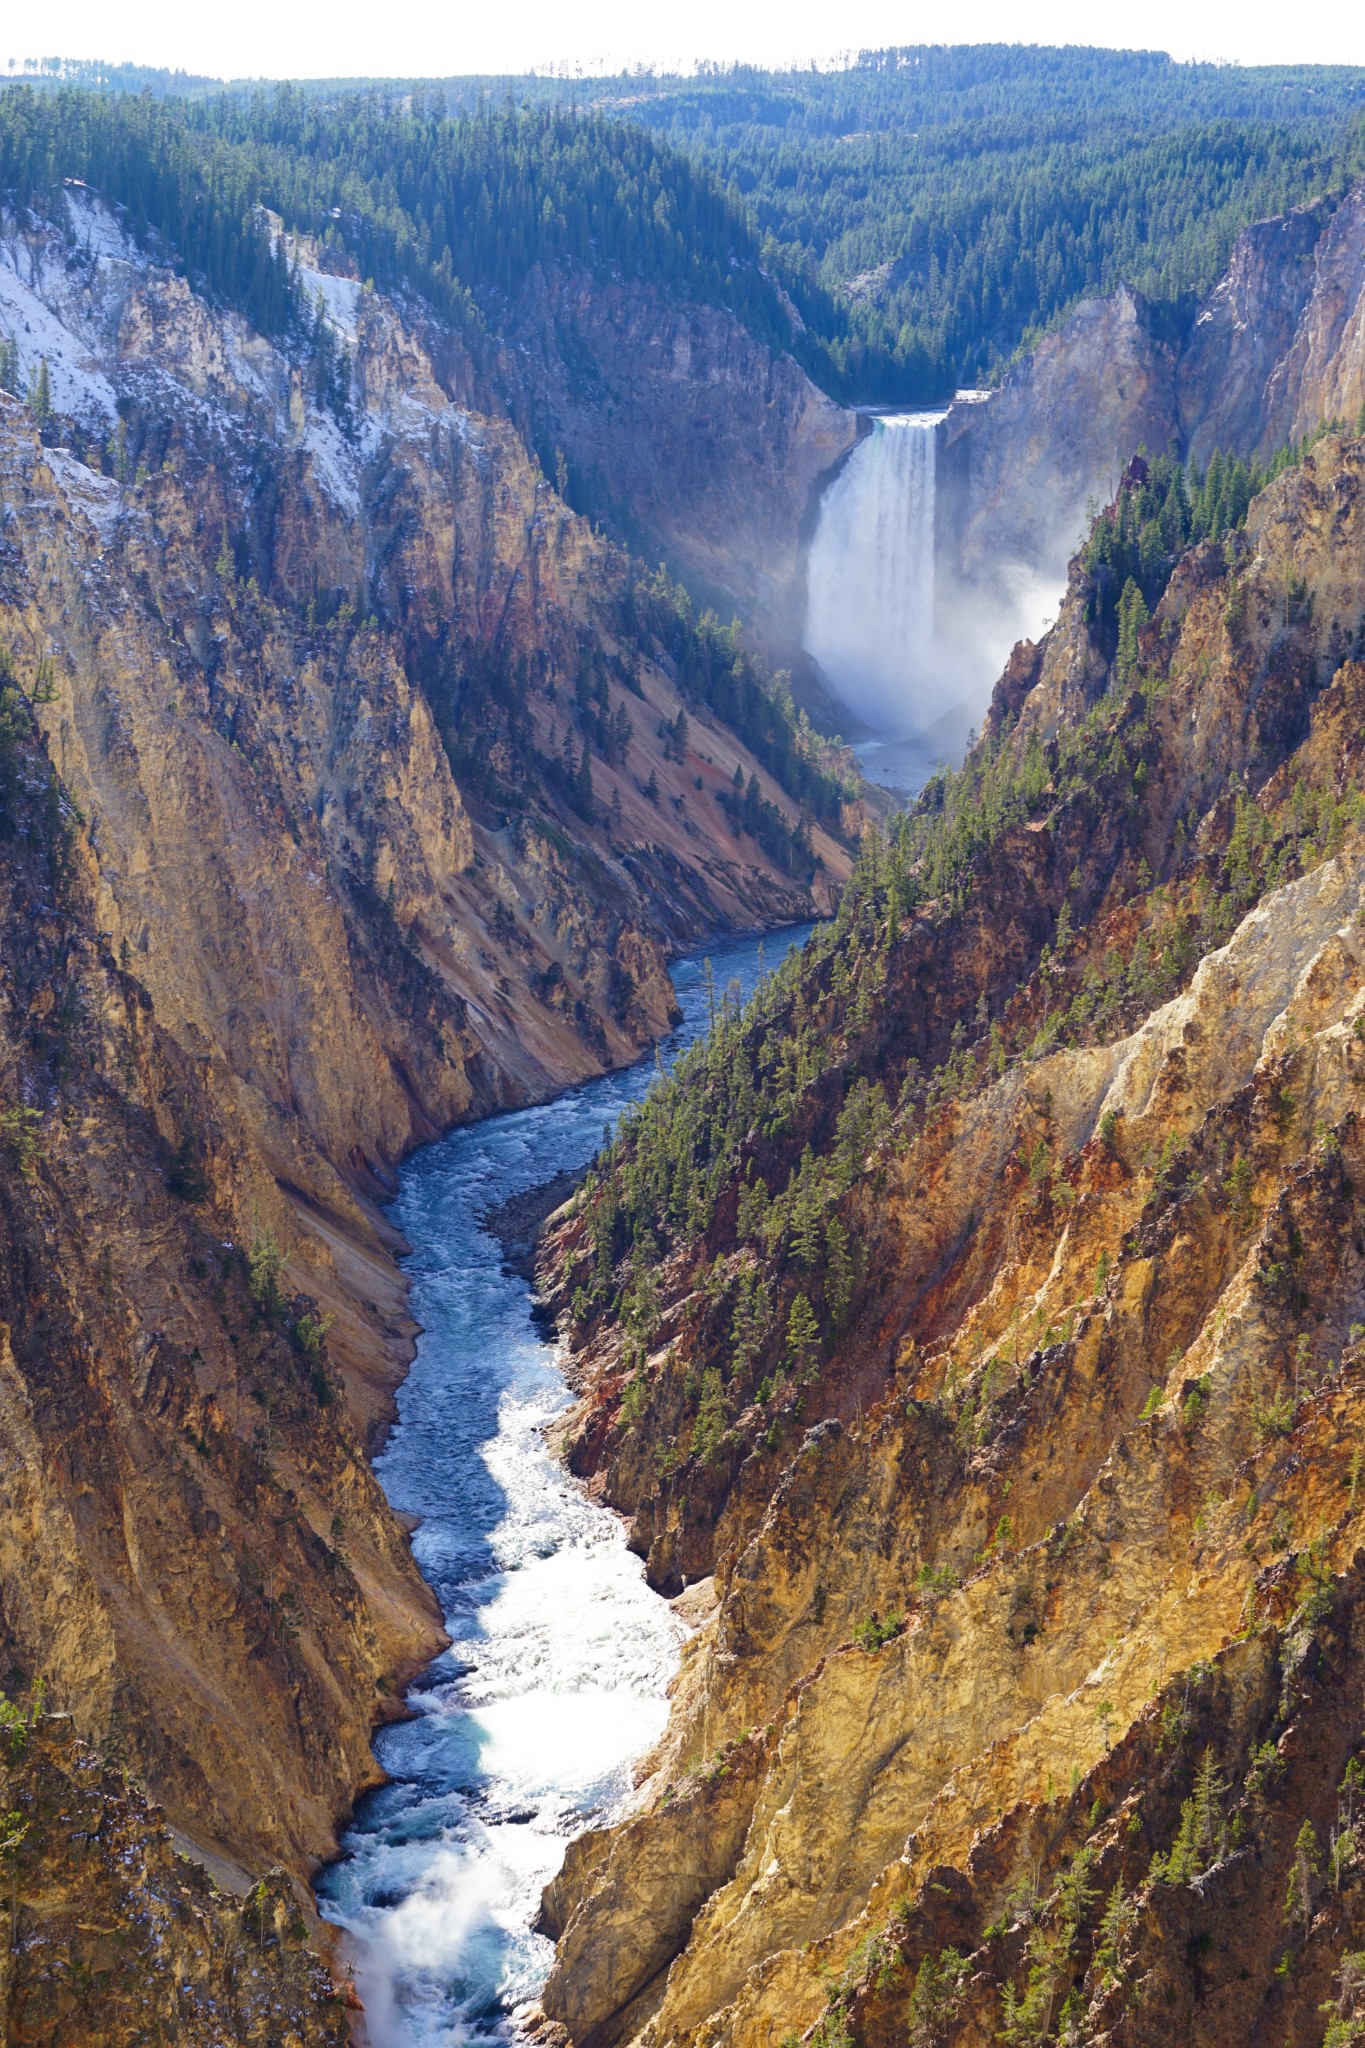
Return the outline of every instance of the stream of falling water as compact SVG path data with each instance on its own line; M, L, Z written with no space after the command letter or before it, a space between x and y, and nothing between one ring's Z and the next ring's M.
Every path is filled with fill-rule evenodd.
M644 1095L653 1073L653 1055L629 1070L585 1084L546 1104L462 1128L413 1157L392 1214L414 1249L406 1265L422 1336L398 1401L399 1421L376 1468L392 1505L422 1517L413 1551L442 1604L452 1645L409 1691L414 1719L381 1732L375 1750L392 1782L367 1798L318 1890L323 1911L347 1930L373 2048L437 2048L515 2037L515 2009L538 1994L550 1961L551 1944L532 1930L542 1886L558 1868L569 1836L618 1808L630 1791L632 1761L661 1733L682 1631L669 1606L649 1590L616 1517L593 1504L546 1452L543 1430L569 1403L556 1349L536 1331L528 1283L504 1270L502 1250L479 1220L491 1207L587 1163L623 1107ZM701 961L682 961L673 972L684 1021L660 1050L669 1059L705 1029L707 1003ZM764 946L752 940L712 952L716 986L749 994L763 973ZM767 940L771 965L806 929Z
M876 732L902 736L923 731L955 701L955 690L938 681L935 659L935 531L938 411L878 416L823 497L808 560L805 644L842 700Z

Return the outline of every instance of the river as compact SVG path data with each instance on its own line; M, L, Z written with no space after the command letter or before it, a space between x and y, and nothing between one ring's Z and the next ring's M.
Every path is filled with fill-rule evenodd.
M380 1733L375 1752L392 1781L363 1801L339 1859L318 1881L321 1909L346 1929L374 2048L439 2048L515 2035L514 2010L537 1995L551 1960L551 1944L532 1930L540 1894L574 1832L618 1809L630 1791L632 1763L660 1734L683 1631L668 1605L649 1590L616 1517L592 1503L546 1452L544 1430L570 1403L556 1347L535 1328L530 1285L506 1269L502 1248L480 1219L507 1199L586 1166L623 1107L645 1094L654 1071L653 1053L631 1068L582 1085L545 1104L458 1129L408 1162L392 1215L414 1249L406 1265L421 1336L377 1473L393 1506L421 1517L413 1552L441 1602L452 1644L409 1691L412 1719ZM673 977L685 1020L659 1049L667 1061L706 1029L707 999L701 961L677 963ZM765 968L764 944L748 941L712 950L715 987L750 994ZM767 966L807 935L804 928L767 939Z

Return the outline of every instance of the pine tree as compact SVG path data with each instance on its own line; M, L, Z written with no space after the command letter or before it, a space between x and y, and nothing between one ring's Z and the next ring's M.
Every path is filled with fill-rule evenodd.
M821 1246L818 1195L808 1171L797 1187L792 1213L791 1252L798 1263L807 1273L816 1266L820 1258Z
M692 1454L709 1463L713 1463L723 1449L728 1425L728 1408L720 1373L716 1367L707 1367L703 1373L701 1395L691 1441Z
M1312 1821L1305 1819L1296 1839L1285 1899L1284 1918L1291 1925L1301 1917L1303 1924L1303 1936L1306 1941L1310 1929L1315 1893L1322 1872L1316 1835Z
M1141 589L1131 575L1124 585L1118 607L1118 646L1115 666L1118 682L1127 685L1139 665L1139 629L1148 622L1149 611Z
M837 1328L843 1324L851 1302L854 1280L853 1264L846 1227L837 1215L830 1215L825 1227L825 1293L832 1321Z
M1320 2008L1331 2016L1321 2048L1354 2048L1365 2039L1365 1950L1343 1954L1336 1972L1336 1996Z
M45 426L52 417L52 401L50 375L46 358L42 358L35 376L30 386L28 402L35 419L40 427Z
M802 1380L813 1367L815 1352L819 1342L819 1326L810 1302L804 1294L798 1294L793 1301L789 1315L787 1335L787 1358L794 1376Z
M589 747L586 736L582 743L581 754L573 784L573 798L576 807L584 818L591 822L594 814L594 798Z
M908 2009L908 2027L910 2048L933 2048L947 2023L953 2016L968 1965L962 1955L952 1948L944 1948L937 1956L927 1955L919 1966Z
M1165 1881L1172 1884L1184 1884L1201 1875L1220 1859L1224 1847L1223 1806L1227 1788L1217 1768L1212 1749L1205 1748L1192 1794L1182 1805L1180 1823L1175 1840L1162 1868Z

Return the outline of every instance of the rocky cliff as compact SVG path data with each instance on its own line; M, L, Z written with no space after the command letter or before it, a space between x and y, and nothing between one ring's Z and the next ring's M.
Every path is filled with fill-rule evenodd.
M446 396L422 342L391 306L345 280L313 275L353 363L349 411L328 410L281 354L137 259L96 201L72 198L69 242L18 237L2 272L23 358L46 362L70 446L47 448L20 406L4 412L7 573L0 631L39 711L62 782L91 817L105 926L183 1041L220 1048L251 1103L273 1176L310 1209L340 1216L368 1254L383 1238L354 1208L353 1189L381 1189L394 1159L458 1115L551 1088L635 1051L664 1022L670 1000L660 950L723 922L798 915L810 891L733 832L719 802L737 769L794 818L771 776L694 704L694 745L680 750L665 737L684 709L675 681L621 616L630 566L559 505L506 422L471 414ZM595 795L572 797L594 735L606 736ZM818 850L836 877L841 854L826 837ZM334 1257L314 1256L325 1292Z
M1069 556L1085 526L1087 505L1109 501L1123 467L1137 449L1176 450L1205 466L1216 449L1263 462L1328 421L1357 422L1365 405L1365 186L1326 200L1250 227L1238 238L1227 273L1188 322L1124 287L1108 298L1087 301L1012 368L1000 387L981 402L953 406L944 425L938 515L939 570L953 594L1004 607L1017 631L1033 630L1049 584L1061 592Z
M325 1325L288 1291L269 1217L279 1207L227 1061L205 1045L186 1050L161 1023L145 986L119 965L99 915L99 875L77 812L54 775L31 709L9 679L2 686L4 1017L0 1025L3 1257L0 1303L0 1418L7 1481L0 1533L0 1609L6 1692L31 1714L41 1697L98 1767L152 1785L184 1847L242 1893L264 1864L305 1871L329 1849L336 1820L374 1771L368 1739L375 1714L393 1710L391 1687L429 1655L439 1620L369 1469L327 1349ZM66 1987L40 1992L54 1927L84 1883L68 1844L66 1883L58 1880L51 1824L61 1787L12 1798L23 1836L9 1849L11 1907L5 1918L10 2039L66 2039ZM149 1967L135 1918L117 1943L131 1970ZM24 1742L7 1726L12 1758Z
M1040 564L1065 562L1086 523L1086 504L1111 498L1123 465L1140 445L1163 450L1171 440L1176 418L1177 351L1171 336L1162 333L1155 310L1139 295L1124 287L1110 298L1086 300L1059 331L1045 337L986 399L952 408L945 423L941 545L947 544L962 575L988 581L1002 563Z
M568 1454L627 1513L654 1580L704 1618L685 1651L669 1728L624 1822L576 1842L544 1908L560 1946L544 2009L575 2043L941 2043L1351 2041L1359 2031L1365 1868L1360 1799L1362 1187L1362 717L1365 713L1365 443L1337 433L1254 502L1244 530L1176 561L1138 647L1117 670L1098 633L1096 584L1079 563L1055 632L1015 656L983 744L889 845L870 844L835 925L657 1099L552 1230L545 1272L575 1345L583 1395Z
M53 1815L75 1785L117 1768L134 1787L116 1829L145 1834L143 1873L102 1862L89 1881L124 1885L119 1968L148 1970L156 1943L201 2005L184 2038L214 2038L210 2007L245 1970L246 1920L174 1869L168 1840L244 1897L264 1867L280 1865L248 1966L265 2003L231 2038L335 2038L317 1974L293 1949L284 1899L332 1848L338 1823L374 1772L368 1735L439 1641L438 1617L366 1463L411 1345L393 1234L377 1205L405 1151L457 1119L541 1094L633 1055L669 1021L666 953L710 930L805 915L845 873L839 768L788 724L739 648L696 627L685 602L568 512L503 414L473 410L473 366L430 318L294 256L319 309L311 350L269 341L147 258L94 196L68 187L63 224L7 222L0 253L0 321L19 398L0 392L0 928L5 933L0 1075L4 1255L0 1339L6 1503L0 1518L0 1642L9 1696L66 1715L73 1745L15 1791L6 1991L13 2040L140 2039L132 1993L81 2002L105 1968L71 1914L81 1866ZM707 695L721 675L760 752L750 752Z
M695 588L742 617L788 662L799 645L804 591L799 549L820 487L857 440L858 419L817 390L791 357L776 355L722 308L672 300L644 285L546 273L536 269L497 322L507 338L499 367L515 411L547 463L562 457L571 499L610 521L650 560L661 554Z
M1247 230L1238 240L1228 273L1199 313L1181 359L1178 396L1180 423L1192 454L1205 461L1216 447L1265 458L1326 420L1356 421L1365 402L1365 187L1355 187L1336 207L1320 204Z

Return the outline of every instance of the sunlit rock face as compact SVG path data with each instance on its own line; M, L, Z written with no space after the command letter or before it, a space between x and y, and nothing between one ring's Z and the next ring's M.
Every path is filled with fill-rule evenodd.
M1238 238L1227 273L1185 329L1129 288L1086 303L1008 372L1000 388L978 402L954 404L939 432L936 481L936 631L960 649L971 709L978 714L1013 639L1035 639L1057 612L1069 559L1086 526L1088 506L1110 501L1126 464L1138 450L1178 449L1205 465L1215 450L1263 460L1328 420L1355 424L1365 403L1365 187L1357 187L1333 209L1323 203L1253 226Z
M1194 455L1205 461L1216 447L1265 459L1327 420L1357 421L1365 401L1365 187L1356 187L1333 211L1320 204L1250 228L1237 240L1228 274L1202 308L1181 359L1179 381L1180 424Z
M990 713L991 758L1038 793L982 836L970 878L899 917L874 889L840 954L826 949L726 1060L756 1106L699 1231L673 1230L656 1265L650 1354L636 1367L637 1330L571 1293L602 1220L590 1200L555 1224L542 1270L563 1311L584 1398L570 1455L624 1511L655 1583L708 1594L636 1812L577 1844L545 1907L561 1946L544 2007L574 2040L690 2044L994 2042L1033 1986L1067 2000L1071 2039L1138 2046L1165 2032L1215 2048L1264 2032L1315 2044L1351 1983L1365 1893L1354 1837L1327 1872L1359 1772L1365 1151L1358 1112L1364 1082L1365 440L1338 432L1254 501L1245 530L1182 559L1143 633L1141 686L1125 688L1091 633L1093 584L1078 564L1053 632L1012 660ZM829 1302L829 1236L809 1254L821 1172L829 1206L859 1258L850 1306L824 1323L818 1367L792 1378L781 1313L753 1340L753 1303ZM868 1080L884 1091L882 1132L853 1169L842 1110ZM709 1383L719 1426L697 1422Z

